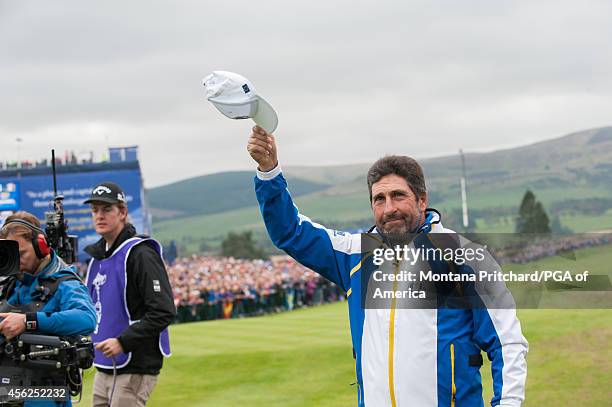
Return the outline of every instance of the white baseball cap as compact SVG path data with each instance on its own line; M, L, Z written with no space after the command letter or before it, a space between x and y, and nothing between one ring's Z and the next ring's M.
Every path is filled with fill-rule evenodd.
M257 93L252 83L244 77L236 73L225 71L214 71L203 79L203 86L205 87L206 97L221 113L230 118L235 119L241 119L252 118L254 122L260 126L269 133L273 133L277 127L278 123L278 117L272 106Z

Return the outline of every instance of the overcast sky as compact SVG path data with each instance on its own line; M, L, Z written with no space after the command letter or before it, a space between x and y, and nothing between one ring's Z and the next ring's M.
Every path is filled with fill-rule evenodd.
M220 171L254 168L245 147L252 122L227 120L205 100L200 80L214 69L235 71L249 78L279 113L278 139L281 163L286 166L370 162L386 153L401 153L423 158L465 151L487 151L556 137L575 131L612 124L612 53L610 49L612 2L608 1L382 1L176 1L0 1L0 160L33 159L49 156L49 149L103 152L107 146L138 145L147 188L194 176Z

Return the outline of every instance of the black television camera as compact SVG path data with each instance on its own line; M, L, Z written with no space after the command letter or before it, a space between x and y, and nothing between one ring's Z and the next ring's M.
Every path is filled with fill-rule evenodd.
M19 255L18 244L16 241L0 239L0 281L13 276L16 275L19 270L20 259ZM0 298L2 298L2 291L0 291Z
M0 333L0 387L40 387L54 386L67 387L71 396L76 396L80 394L82 389L82 379L80 369L86 369L92 366L94 355L94 348L90 338L82 336L63 337L25 333L9 341ZM19 270L19 252L17 242L10 240L0 240L0 288L0 313L22 311L8 304L5 291ZM0 393L0 406L5 401Z
M81 395L82 387L81 369L92 367L95 349L90 338L81 336L54 336L25 333L9 341L0 333L0 387L29 387L56 386L68 388L71 396ZM65 221L62 203L63 197L57 194L54 152L52 152L54 192L53 211L45 212L47 241L57 254L68 263L76 262L77 243L76 236L67 235L68 226ZM18 308L14 307L7 302L19 270L20 261L18 243L14 241L0 239L0 313L15 312L30 312L34 309L23 310L31 304ZM42 287L44 298L50 298L58 287L60 278L46 286ZM4 404L3 396L0 391L0 405Z
M67 264L71 264L77 261L78 241L76 235L68 235L68 225L65 220L63 206L63 196L57 194L57 186L54 149L52 152L52 170L53 178L54 198L52 202L53 210L45 212L45 218L46 222L45 231L49 245L53 248L57 255L63 259Z

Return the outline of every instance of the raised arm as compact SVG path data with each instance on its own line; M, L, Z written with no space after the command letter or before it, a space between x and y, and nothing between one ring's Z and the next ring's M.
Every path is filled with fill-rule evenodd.
M258 170L255 179L255 189L261 212L269 235L274 244L302 264L317 272L347 291L350 285L349 278L350 264L355 262L354 256L360 256L360 240L358 235L328 229L312 221L305 216L300 214L293 202L278 162L276 142L273 135L267 133L258 126L254 126L247 148L252 157L258 164Z

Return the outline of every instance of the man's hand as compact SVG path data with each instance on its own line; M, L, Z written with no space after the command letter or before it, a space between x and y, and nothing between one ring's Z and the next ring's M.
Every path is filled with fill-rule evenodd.
M9 340L25 332L26 328L26 315L17 313L0 313L0 318L4 318L0 324L0 332Z
M277 151L274 137L272 134L268 134L264 129L259 126L254 126L253 131L248 142L247 149L252 158L258 163L258 169L263 172L267 172L275 168L278 164Z
M110 338L101 342L96 345L96 349L102 351L105 357L110 358L119 354L120 353L124 353L123 349L120 343L117 338Z

